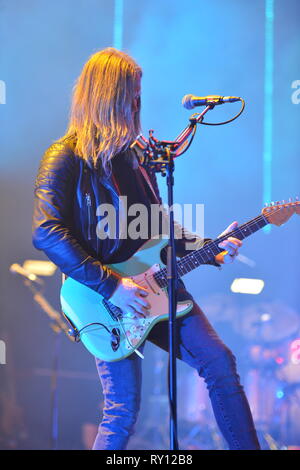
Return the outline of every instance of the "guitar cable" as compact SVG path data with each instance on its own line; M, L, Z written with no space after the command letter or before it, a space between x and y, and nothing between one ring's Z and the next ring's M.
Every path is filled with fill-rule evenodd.
M102 326L110 335L113 335L113 333L109 330L107 326L101 323L97 322L93 322L86 325L79 330L73 328L73 334L75 341L76 342L80 342L81 338L80 337L82 332L87 328L94 325Z
M102 323L98 322L93 322L86 325L79 330L72 328L72 331L70 330L69 334L74 337L74 341L78 344L81 340L81 335L84 330L89 327L95 325L101 326L107 331L110 336L112 341L116 341L116 334L115 334L111 331L110 331L108 327ZM133 349L135 348L129 339L123 324L120 318L116 318L122 330L126 340L131 348L132 348L137 355L142 359L144 359L144 355L137 349Z

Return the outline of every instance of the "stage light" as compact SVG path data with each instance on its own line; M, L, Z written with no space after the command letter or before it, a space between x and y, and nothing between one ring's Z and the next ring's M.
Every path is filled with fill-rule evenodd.
M49 261L39 260L32 260L28 259L30 260L25 260L23 264L23 268L30 273L32 273L30 275L34 277L30 280L36 280L36 276L52 276L55 272L57 268L55 264Z
M259 279L243 278L235 278L231 285L231 291L235 293L251 294L255 294L256 295L261 293L264 287L264 281Z
M300 338L296 338L298 339L293 340L291 344L290 345L290 353L291 351L290 357L291 363L295 365L299 365L300 363Z
M263 150L263 202L270 201L272 192L272 170L273 148L273 117L274 85L274 0L265 0L265 52L264 89L264 117ZM269 224L262 229L266 232L264 233L269 233L271 229L271 225Z
M260 318L262 322L265 322L270 321L271 317L272 316L268 313L263 313Z

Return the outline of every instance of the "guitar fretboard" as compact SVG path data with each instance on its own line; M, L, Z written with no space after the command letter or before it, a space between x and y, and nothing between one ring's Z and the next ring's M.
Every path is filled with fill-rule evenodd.
M188 254L181 258L177 263L177 267L178 277L181 277L190 272L201 265L213 262L216 255L225 250L217 245L229 237L234 237L242 240L251 235L265 226L270 222L261 214L257 217L249 221L238 227L229 233L207 243L203 247ZM167 269L163 268L155 273L154 277L160 287L166 287L168 283L167 274Z

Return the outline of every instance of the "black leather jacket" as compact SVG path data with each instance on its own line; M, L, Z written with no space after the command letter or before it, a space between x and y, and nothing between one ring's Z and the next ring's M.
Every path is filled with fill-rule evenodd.
M56 142L47 149L42 158L36 180L33 221L33 243L36 248L44 251L51 261L57 265L63 273L88 286L108 299L116 288L119 278L106 264L110 256L118 249L119 243L118 239L107 238L103 240L98 239L96 232L97 219L96 210L100 203L110 203L114 205L118 218L119 198L117 190L111 178L102 178L99 171L91 167L81 158L74 153L74 139L68 138ZM149 179L160 200L155 174L148 170ZM184 239L176 241L176 249L180 257L184 253ZM203 240L198 238L198 242L203 243Z

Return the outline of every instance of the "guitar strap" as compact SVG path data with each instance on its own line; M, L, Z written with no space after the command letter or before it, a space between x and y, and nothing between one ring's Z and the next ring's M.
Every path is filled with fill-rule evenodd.
M151 191L154 196L154 197L158 204L160 204L160 202L156 193L151 182L148 174L145 168L141 165L139 165L140 172L141 172L148 185L151 190Z

